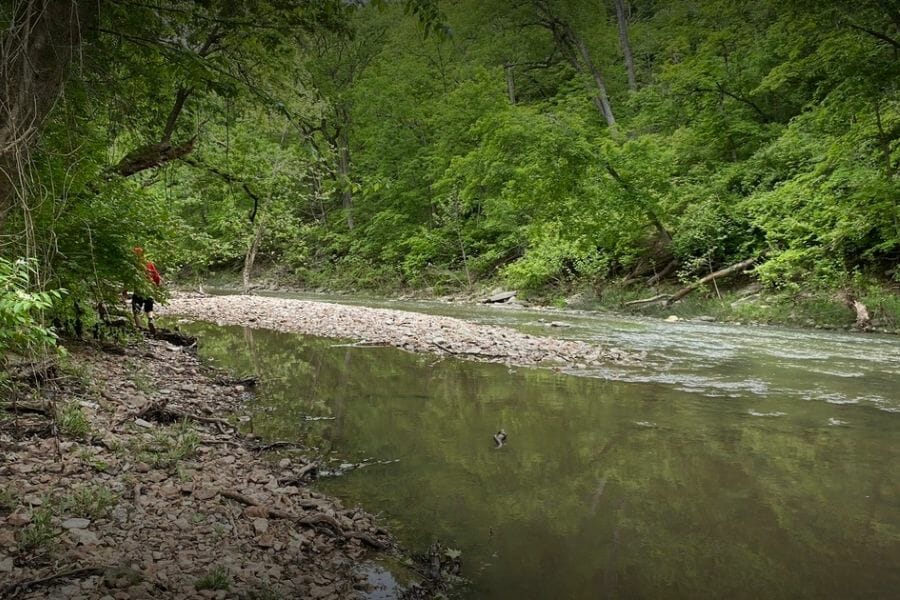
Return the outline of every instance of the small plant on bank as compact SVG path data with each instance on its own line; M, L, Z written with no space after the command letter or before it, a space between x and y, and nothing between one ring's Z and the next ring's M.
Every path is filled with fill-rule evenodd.
M54 529L52 522L53 513L52 508L48 505L40 507L33 512L31 521L25 528L21 530L18 540L18 548L21 553L33 553L48 548L58 534Z
M57 424L60 430L64 435L78 439L84 439L88 437L90 433L90 424L81 406L75 401L71 401L66 403L57 409L56 414L56 418Z
M204 590L229 590L232 584L231 578L227 570L221 566L217 566L212 569L204 576L195 582L195 589L199 591Z
M83 449L78 452L78 457L84 464L101 473L104 473L108 471L110 466L107 462L96 458L88 449Z
M157 468L177 468L178 463L194 455L200 444L200 437L188 422L183 421L171 427L155 431L152 441L145 445L139 445L132 447L133 453L137 454L140 460L150 464Z
M0 515L4 515L13 511L18 503L18 496L14 488L8 486L0 487Z
M118 501L118 495L108 488L101 485L87 486L79 488L63 498L60 504L60 513L69 516L83 517L95 520L106 517Z

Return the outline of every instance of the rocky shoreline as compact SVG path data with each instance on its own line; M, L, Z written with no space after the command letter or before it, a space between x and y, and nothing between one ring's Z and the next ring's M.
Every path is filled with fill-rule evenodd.
M6 599L269 598L360 598L368 583L357 567L370 553L394 548L390 536L369 514L312 491L306 485L315 468L294 445L266 443L240 434L234 424L252 394L252 381L237 381L202 366L187 349L158 339L123 346L74 345L64 363L29 373L32 381L21 384L15 412L8 396L0 406L0 597Z
M223 325L236 325L350 340L360 345L397 347L408 351L458 356L462 358L521 366L562 366L577 368L606 364L610 362L626 363L638 360L636 356L615 348L605 348L589 343L528 335L508 328L475 324L461 319L388 309L380 309L321 302L248 295L204 296L175 296L163 309L163 314L176 315Z

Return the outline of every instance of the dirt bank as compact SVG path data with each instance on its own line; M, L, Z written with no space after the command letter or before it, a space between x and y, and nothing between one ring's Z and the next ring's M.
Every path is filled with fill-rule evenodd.
M40 395L23 383L18 392L18 417L13 415L9 393L0 405L0 596L4 598L104 598L351 598L359 596L366 578L354 570L367 553L392 546L388 533L361 509L348 508L305 487L311 471L301 449L267 447L261 441L239 435L232 425L252 395L252 382L239 382L202 367L190 352L161 340L120 347L75 346L62 366L37 371Z
M409 351L456 355L465 358L518 365L550 365L587 366L615 362L631 362L637 358L617 349L606 349L588 343L527 335L508 328L475 324L460 319L387 309L379 309L319 302L244 295L226 296L179 297L172 299L164 309L164 314L177 315L224 325L239 325L320 336L353 340L361 344L395 346Z

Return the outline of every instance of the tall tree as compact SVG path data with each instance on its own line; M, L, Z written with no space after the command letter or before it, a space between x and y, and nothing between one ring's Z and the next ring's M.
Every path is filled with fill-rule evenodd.
M619 34L620 46L623 52L628 80L629 89L633 91L637 91L637 82L635 72L634 60L631 49L628 28L628 14L626 8L626 0L614 0L617 23Z

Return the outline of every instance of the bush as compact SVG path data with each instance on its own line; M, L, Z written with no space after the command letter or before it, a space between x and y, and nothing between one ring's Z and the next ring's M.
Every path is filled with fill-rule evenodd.
M40 354L55 346L57 339L55 333L42 322L42 314L61 298L62 291L36 292L29 291L32 286L31 281L36 272L34 260L19 259L12 262L0 257L0 359L9 352L20 354Z

